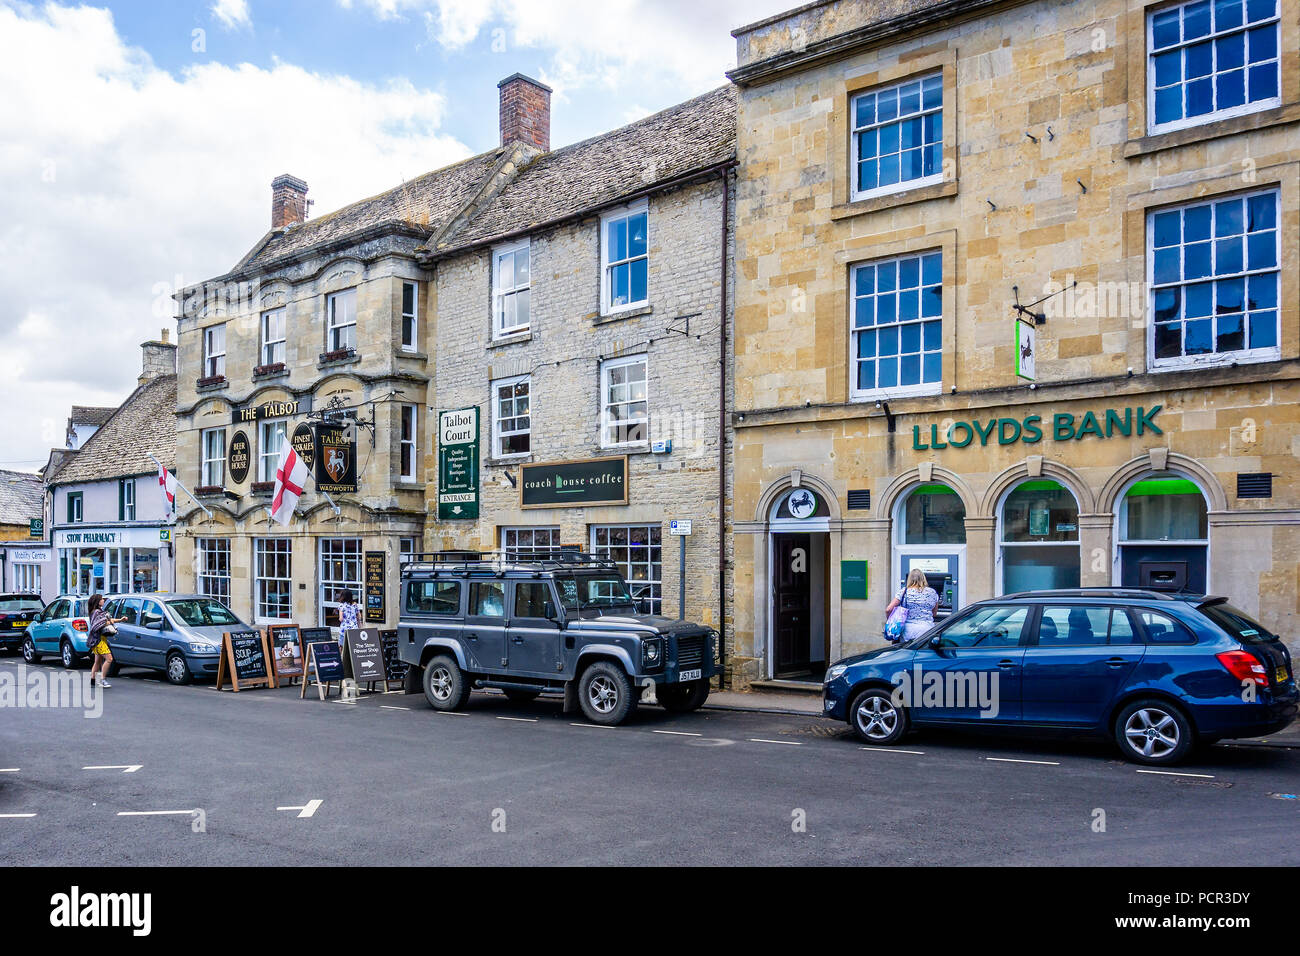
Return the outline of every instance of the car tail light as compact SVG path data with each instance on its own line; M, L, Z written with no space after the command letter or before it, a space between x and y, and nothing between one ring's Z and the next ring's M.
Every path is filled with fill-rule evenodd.
M72 625L75 630L84 632L88 630L88 626L87 621L80 619L76 619L72 621Z
M1232 675L1240 681L1252 681L1261 686L1268 686L1267 671L1261 662L1248 652L1241 650L1236 650L1216 654L1217 659Z
M0 613L0 622L3 622L7 620L9 616L8 614Z

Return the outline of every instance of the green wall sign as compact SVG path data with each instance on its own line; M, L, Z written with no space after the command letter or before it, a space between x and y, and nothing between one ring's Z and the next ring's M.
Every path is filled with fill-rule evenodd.
M440 520L463 519L477 519L479 515L479 408L469 408L441 412L439 416L439 463L438 516Z
M1106 439L1119 435L1125 437L1140 436L1147 432L1159 435L1164 433L1153 421L1163 406L1157 405L1148 409L1143 407L1106 410L1100 414L1089 410L1081 417L1066 413L1053 414L1049 425L1040 415L1032 415L1019 419L1005 417L983 420L956 420L949 428L946 435L940 435L938 424L912 426L913 450L942 449L948 447L963 448L977 441L983 447L994 441L1001 446L1020 443L1034 444L1042 441L1046 433L1055 441L1080 440L1090 436Z
M627 478L628 464L626 455L569 462L526 464L522 466L519 484L521 508L534 508L597 505L627 505Z
M868 596L869 574L868 560L846 560L841 562L841 598L851 600L866 600Z
M29 537L34 538L42 538L44 535L44 518L33 518L29 520Z

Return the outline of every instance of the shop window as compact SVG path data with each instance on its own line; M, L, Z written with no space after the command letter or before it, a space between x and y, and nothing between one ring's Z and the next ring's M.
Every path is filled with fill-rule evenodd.
M132 549L131 554L132 591L138 593L151 593L159 590L159 553L157 549Z
M1054 480L1030 480L1019 485L1007 495L1001 511L1001 534L1000 559L1002 566L1002 593L1049 589L1076 588L1080 586L1080 558L1077 503L1070 491Z
M362 547L360 538L321 539L319 543L320 553L320 619L323 626L338 627L340 623L339 609L345 591L350 591L354 602L359 602L363 594L362 583Z
M508 558L527 559L534 557L543 557L560 548L560 529L556 527L503 527L500 532L500 546Z
M617 565L626 582L633 598L647 601L651 612L656 615L662 612L662 527L655 525L631 525L593 526L591 530L592 553L611 560ZM613 597L611 592L602 597Z
M902 544L962 544L966 543L965 528L965 509L961 499L953 489L944 484L928 484L917 487L906 498L902 511Z
M1125 586L1174 591L1183 590L1205 592L1207 585L1208 530L1208 509L1205 497L1196 483L1176 474L1160 473L1147 476L1131 485L1120 501L1118 511L1118 550L1120 583Z
M196 542L196 576L199 593L229 606L231 574L230 567L230 538L198 538Z
M255 540L255 566L254 570L255 612L258 621L292 620L292 546L289 538L270 538Z

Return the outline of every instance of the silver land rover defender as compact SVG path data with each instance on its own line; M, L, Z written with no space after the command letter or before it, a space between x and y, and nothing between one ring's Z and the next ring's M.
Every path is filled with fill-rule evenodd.
M718 633L704 626L645 613L613 562L582 553L562 551L531 551L524 554L450 552L413 555L401 570L400 657L422 673L424 691L432 707L443 711L463 708L473 688L500 688L510 700L531 700L542 694L563 694L566 713L578 706L592 723L612 725L622 723L643 697L676 712L695 710L707 701L711 678L717 673Z

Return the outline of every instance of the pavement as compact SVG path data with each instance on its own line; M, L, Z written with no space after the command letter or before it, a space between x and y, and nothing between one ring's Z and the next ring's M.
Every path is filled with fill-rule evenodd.
M1105 742L1015 740L947 733L916 734L892 748L864 747L844 725L814 716L712 707L684 716L641 705L623 727L595 727L550 699L515 705L494 694L475 694L461 714L436 713L420 695L375 694L350 703L299 698L297 688L216 691L210 684L175 688L144 672L124 670L103 695L103 716L89 721L78 708L6 705L0 724L0 865L246 865L617 864L1189 865L1298 864L1300 752L1282 747L1215 746L1173 771L1157 772L1124 762ZM0 679L17 675L17 661L0 660Z

